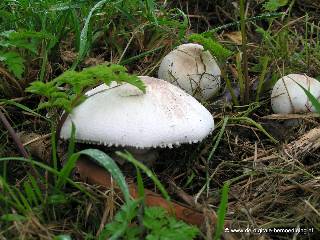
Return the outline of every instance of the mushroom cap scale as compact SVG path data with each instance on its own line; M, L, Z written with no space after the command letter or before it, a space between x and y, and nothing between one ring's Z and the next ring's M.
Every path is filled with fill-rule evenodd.
M182 44L165 56L160 65L158 73L158 78L168 81L184 90L191 95L192 95L201 100L206 100L213 96L217 92L220 87L220 79L221 71L212 55L208 51L204 51L203 45L189 43L187 44Z
M85 101L74 109L68 117L62 127L60 135L62 139L66 139L70 138L72 121L76 126L76 140L80 142L95 143L111 146L130 146L138 148L157 147L170 147L184 143L190 143L200 141L210 134L214 127L214 121L212 116L208 110L204 107L194 98L177 87L165 81L159 79L148 77L139 77L146 83L146 94L144 94L134 86L127 84L122 85L108 89L104 84L97 87L101 93L95 90L91 91L92 95ZM108 90L101 91L104 87Z
M298 84L299 84L309 91L312 95L319 99L320 95L320 82L315 79L302 74L290 74L283 77L277 81L273 88L271 96L271 104L272 108L275 113L293 113L314 112L315 110L304 91Z
M111 85L101 84L92 89L89 90L84 94L88 97L104 91L111 88L116 87L119 85L116 81L113 81L109 84Z

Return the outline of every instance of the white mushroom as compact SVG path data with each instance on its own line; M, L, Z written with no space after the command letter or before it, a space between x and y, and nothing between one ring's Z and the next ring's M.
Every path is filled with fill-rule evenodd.
M295 113L314 112L315 110L304 91L299 85L299 84L309 91L312 95L319 99L320 95L320 82L313 78L300 74L290 74L285 76L278 80L273 88L271 96L271 102L272 108L275 113Z
M168 81L186 91L186 92L200 100L206 100L213 96L220 88L220 79L221 71L214 58L208 51L204 51L204 47L198 44L189 43L178 46L178 47L165 56L160 65L158 73L158 78Z
M144 94L137 88L129 84L125 84L111 88L101 85L87 93L90 97L74 109L63 124L60 135L64 139L70 138L72 121L75 125L76 129L76 133L75 137L77 141L81 142L111 146L118 146L139 148L164 147L170 147L184 143L194 143L200 141L210 134L214 127L214 121L212 116L208 110L204 107L194 98L177 87L165 81L158 79L144 76L139 78L144 81L146 88L146 93Z

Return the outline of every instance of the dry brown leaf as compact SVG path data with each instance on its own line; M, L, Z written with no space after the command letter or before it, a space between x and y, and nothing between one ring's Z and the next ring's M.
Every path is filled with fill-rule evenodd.
M239 31L235 31L237 32L232 32L226 33L223 35L232 41L232 42L238 45L241 45L242 43L242 39L241 32Z

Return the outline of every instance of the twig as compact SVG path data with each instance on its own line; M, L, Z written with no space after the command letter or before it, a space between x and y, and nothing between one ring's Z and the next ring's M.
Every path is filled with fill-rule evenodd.
M25 149L20 139L8 121L1 109L3 109L4 108L0 107L0 118L4 126L8 131L13 140L18 148L19 151L24 158L28 159L29 157L29 155Z
M318 113L306 113L304 114L274 114L263 116L262 115L261 119L274 120L279 120L296 119L303 119L314 118L318 118L320 117Z
M33 139L28 141L28 142L23 143L23 146L26 146L38 141L45 139L51 136L51 133L41 136L39 136Z
M128 42L120 57L118 61L118 64L120 64L124 56L127 51L127 50L130 45L132 41L135 36L135 32L134 32Z

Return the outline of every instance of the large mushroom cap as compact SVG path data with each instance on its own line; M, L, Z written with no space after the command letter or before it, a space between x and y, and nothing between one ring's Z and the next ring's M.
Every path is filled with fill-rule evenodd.
M212 55L208 51L204 51L203 45L190 43L178 46L178 47L165 56L160 65L158 73L158 78L168 81L184 90L191 95L195 96L198 100L206 100L213 96L217 92L220 87L220 79L221 71Z
M313 95L317 98L320 98L320 82L313 78L300 74L290 74L285 76L278 80L273 88L271 96L271 104L272 108L275 113L293 113L314 112L315 110L304 91L299 85L299 84L309 91Z
M125 84L104 90L99 92L94 89L90 93L90 97L74 109L67 119L62 127L60 136L64 139L70 138L72 121L75 125L76 129L76 140L89 143L97 143L106 145L125 146L131 146L139 148L152 147L169 147L183 143L189 143L201 141L214 129L214 121L212 116L208 110L204 107L194 98L177 87L165 81L159 79L148 77L139 77L145 82L146 88L146 94L143 94L140 90L129 84ZM97 89L103 90L100 84Z

